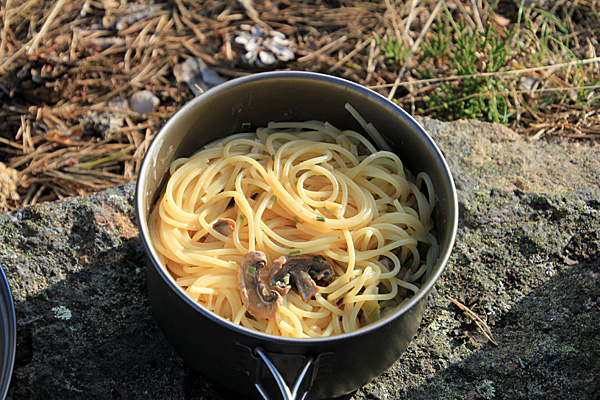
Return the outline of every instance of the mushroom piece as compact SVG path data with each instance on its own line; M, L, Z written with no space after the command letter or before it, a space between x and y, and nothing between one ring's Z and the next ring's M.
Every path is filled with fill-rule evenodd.
M297 255L289 256L282 256L275 260L272 267L269 281L272 288L282 294L286 294L290 287L290 278L291 276L295 288L305 302L308 302L320 290L314 281L321 281L328 284L332 282L335 278L332 266L323 257L316 255Z
M236 227L236 225L235 221L229 218L220 218L213 224L213 228L219 233L225 236L230 236L228 235L232 234Z
M250 251L243 257L238 274L238 278L242 301L251 315L257 318L262 318L267 319L272 318L283 302L282 294L275 290L268 290L265 284L260 277L260 271L265 267L267 259L264 253L259 251Z
M229 218L220 218L213 224L213 228L219 233L225 236L229 236L235 231L236 227L235 221ZM212 235L208 235L203 242L208 243L218 241L218 239Z

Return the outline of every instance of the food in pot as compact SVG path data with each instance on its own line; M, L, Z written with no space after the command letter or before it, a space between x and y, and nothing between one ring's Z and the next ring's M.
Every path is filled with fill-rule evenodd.
M260 277L260 272L266 265L267 260L265 254L259 251L250 251L244 256L238 273L241 298L243 303L250 314L257 318L262 318L267 319L272 318L275 313L283 303L283 295L287 294L289 287L278 290L268 287Z
M325 121L275 122L251 132L236 134L209 144L189 158L178 159L171 164L169 180L149 219L151 241L161 261L178 285L203 306L235 324L274 335L304 338L329 336L354 331L392 313L417 291L430 272L437 257L438 245L432 232L433 222L431 218L436 198L430 178L423 173L412 176L393 152L377 149L364 137L355 131L339 129ZM381 147L385 144L372 125L358 119Z
M315 255L289 255L279 257L273 264L270 271L270 285L274 288L287 293L290 288L290 277L292 278L291 284L305 302L311 300L319 291L319 287L316 282L327 285L335 279L335 274L330 263L327 262L324 257Z

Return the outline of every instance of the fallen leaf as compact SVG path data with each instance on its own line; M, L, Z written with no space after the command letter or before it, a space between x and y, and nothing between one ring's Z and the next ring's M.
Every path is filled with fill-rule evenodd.
M133 94L129 100L129 105L131 110L140 114L145 114L150 113L154 111L154 107L160 104L160 100L149 90L143 90Z

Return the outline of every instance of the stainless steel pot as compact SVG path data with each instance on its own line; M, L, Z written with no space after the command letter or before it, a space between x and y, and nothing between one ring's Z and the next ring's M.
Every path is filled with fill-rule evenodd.
M13 369L16 347L16 320L14 306L10 287L3 269L0 266L0 399L4 399L8 391Z
M456 235L458 211L455 189L449 169L438 147L420 125L402 109L375 92L352 82L322 74L303 72L266 72L232 80L210 90L189 102L171 118L157 135L147 152L138 178L136 204L141 235L149 260L147 271L149 296L158 322L166 337L182 357L199 372L227 387L244 394L274 398L332 398L352 392L382 373L394 363L405 350L419 327L426 305L427 295L447 263ZM435 217L435 228L441 249L438 261L421 290L397 313L352 333L327 338L309 339L284 338L255 332L233 324L203 308L179 289L170 275L161 264L149 239L148 216L165 184L169 165L174 159L190 155L213 140L238 132L263 126L272 121L301 121L313 119L327 121L339 127L362 132L362 128L343 107L349 103L381 132L408 169L414 172L426 171L432 178L439 201Z

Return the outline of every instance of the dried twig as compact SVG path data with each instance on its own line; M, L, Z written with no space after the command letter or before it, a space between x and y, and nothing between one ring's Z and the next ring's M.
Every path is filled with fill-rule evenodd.
M253 20L254 22L262 27L268 31L272 31L272 28L259 17L259 13L257 11L254 7L251 0L238 0L239 3L243 5L249 18Z
M372 89L387 88L397 86L406 86L414 84L427 85L443 82L476 78L493 77L499 77L505 75L521 75L534 72L546 71L550 70L550 71L565 67L574 66L580 66L600 63L600 57L595 57L589 59L577 60L550 65L511 70L507 70L492 72L487 72L465 75L455 75L444 77L416 80L409 82L401 82L388 84L368 85ZM594 87L597 85L589 86L590 87Z
M5 5L3 18L3 25L4 25L0 33L0 59L2 58L4 51L7 39L7 33L9 29L10 23L9 14L8 12L11 7L11 0L7 0Z
M345 36L340 37L317 50L304 56L299 58L297 61L302 63L307 61L311 59L324 54L329 51L333 51L339 47L343 43L347 40L347 36L343 35Z
M427 32L428 32L432 24L444 3L443 2L439 2L434 9L431 14L420 34L418 38L413 45L407 58L409 61L414 55L414 54L420 45ZM407 60L403 65L401 69L398 73L396 79L388 96L389 100L393 98L402 78L403 77L409 64Z
M475 322L479 329L490 342L497 346L499 345L494 339L491 331L487 324L475 313L470 309L458 301L454 299L447 295L446 297L453 303L463 311L465 312L465 314Z
M67 0L58 0L51 12L48 16L45 22L40 30L32 40L30 45L26 47L28 47L27 54L31 54L35 53L39 44L42 39L46 34L49 28L56 17L63 7Z
M348 61L357 54L365 48L371 42L368 40L364 40L356 45L356 47L349 53L342 58L328 70L330 73L335 71L336 70L342 65Z

